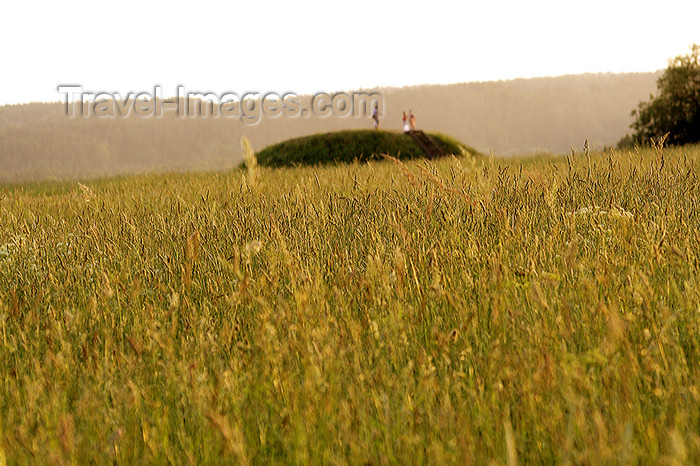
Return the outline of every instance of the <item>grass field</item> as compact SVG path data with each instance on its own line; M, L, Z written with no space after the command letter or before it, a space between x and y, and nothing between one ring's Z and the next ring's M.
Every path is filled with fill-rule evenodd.
M432 162L386 160L321 168L260 168L253 166L226 173L138 176L80 183L0 185L0 462L21 463L360 463L534 463L700 463L700 177L700 146L526 159L448 158Z

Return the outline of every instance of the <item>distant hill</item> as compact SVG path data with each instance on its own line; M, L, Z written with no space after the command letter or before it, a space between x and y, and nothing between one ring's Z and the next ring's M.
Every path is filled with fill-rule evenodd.
M179 118L175 116L160 118L67 118L64 113L64 104L57 102L6 106L0 107L0 182L29 180L82 178L144 172L230 169L241 162L240 135L247 136L256 150L287 139L324 132L371 127L370 118L297 117L263 118L257 125L248 126L235 119L215 118ZM632 110L654 91L658 73L592 74L492 82L388 88L364 91L383 93L384 109L380 125L383 129L400 130L402 110L412 109L416 113L418 129L447 134L481 151L504 155L540 152L564 153L571 147L580 148L587 138L593 150L613 145L629 131Z
M336 131L295 138L268 146L256 155L259 165L276 167L280 166L311 165L334 163L350 163L356 160L361 162L387 155L398 158L408 158L427 157L426 153L417 142L407 134L382 130L367 129L359 130ZM438 133L427 134L437 146L446 154L460 155L464 153L479 155L475 150L453 139Z
M386 90L384 99L391 104L392 114L395 105L405 108L411 105L423 129L445 132L483 152L491 151L500 155L511 155L538 152L565 153L572 147L580 149L587 138L591 148L596 150L615 145L630 129L632 121L631 112L641 100L647 100L655 90L660 72L652 73L604 74L589 74L493 82L455 84L447 86L423 86Z

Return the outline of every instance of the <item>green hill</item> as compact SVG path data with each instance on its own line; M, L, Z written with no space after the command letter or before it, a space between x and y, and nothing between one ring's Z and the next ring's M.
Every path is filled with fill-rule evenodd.
M280 166L309 165L363 161L379 157L383 154L389 155L399 158L418 158L426 156L420 146L408 135L396 132L371 130L347 130L313 135L287 140L267 147L257 154L257 158L260 165L276 167ZM465 152L477 155L477 151L448 136L437 133L427 133L445 153L458 155Z

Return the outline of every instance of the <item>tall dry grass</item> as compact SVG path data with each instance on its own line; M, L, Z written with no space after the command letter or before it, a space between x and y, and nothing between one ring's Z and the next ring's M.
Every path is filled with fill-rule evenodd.
M574 153L571 157L508 160L456 158L431 163L390 161L323 168L257 169L257 192L244 186L246 171L197 175L142 176L86 183L4 186L0 195L0 454L11 462L371 463L658 462L697 463L700 459L700 376L698 188L699 147L670 150L659 148L629 153Z

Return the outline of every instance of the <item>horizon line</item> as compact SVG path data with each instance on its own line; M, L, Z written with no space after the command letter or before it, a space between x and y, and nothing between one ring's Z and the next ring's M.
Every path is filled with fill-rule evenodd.
M595 71L576 73L568 73L553 75L548 75L494 79L447 82L428 82L416 84L394 85L378 85L367 87L358 87L339 90L323 91L330 93L337 93L359 91L369 91L396 90L420 87L425 86L450 86L468 84L504 83L518 81L523 81L543 79L554 79L578 76L595 75L620 75L643 74L654 74L664 71L660 67L659 69L650 71L623 71L619 72L611 71ZM60 98L56 100L35 100L15 102L0 102L0 108L4 107L37 104L45 104L66 103ZM300 97L313 96L312 92L304 92L296 94ZM171 96L163 96L162 100L178 98L175 94ZM210 90L206 91L191 91L194 92L214 92ZM153 86L160 86L159 83ZM258 91L256 92L262 94L262 92Z

